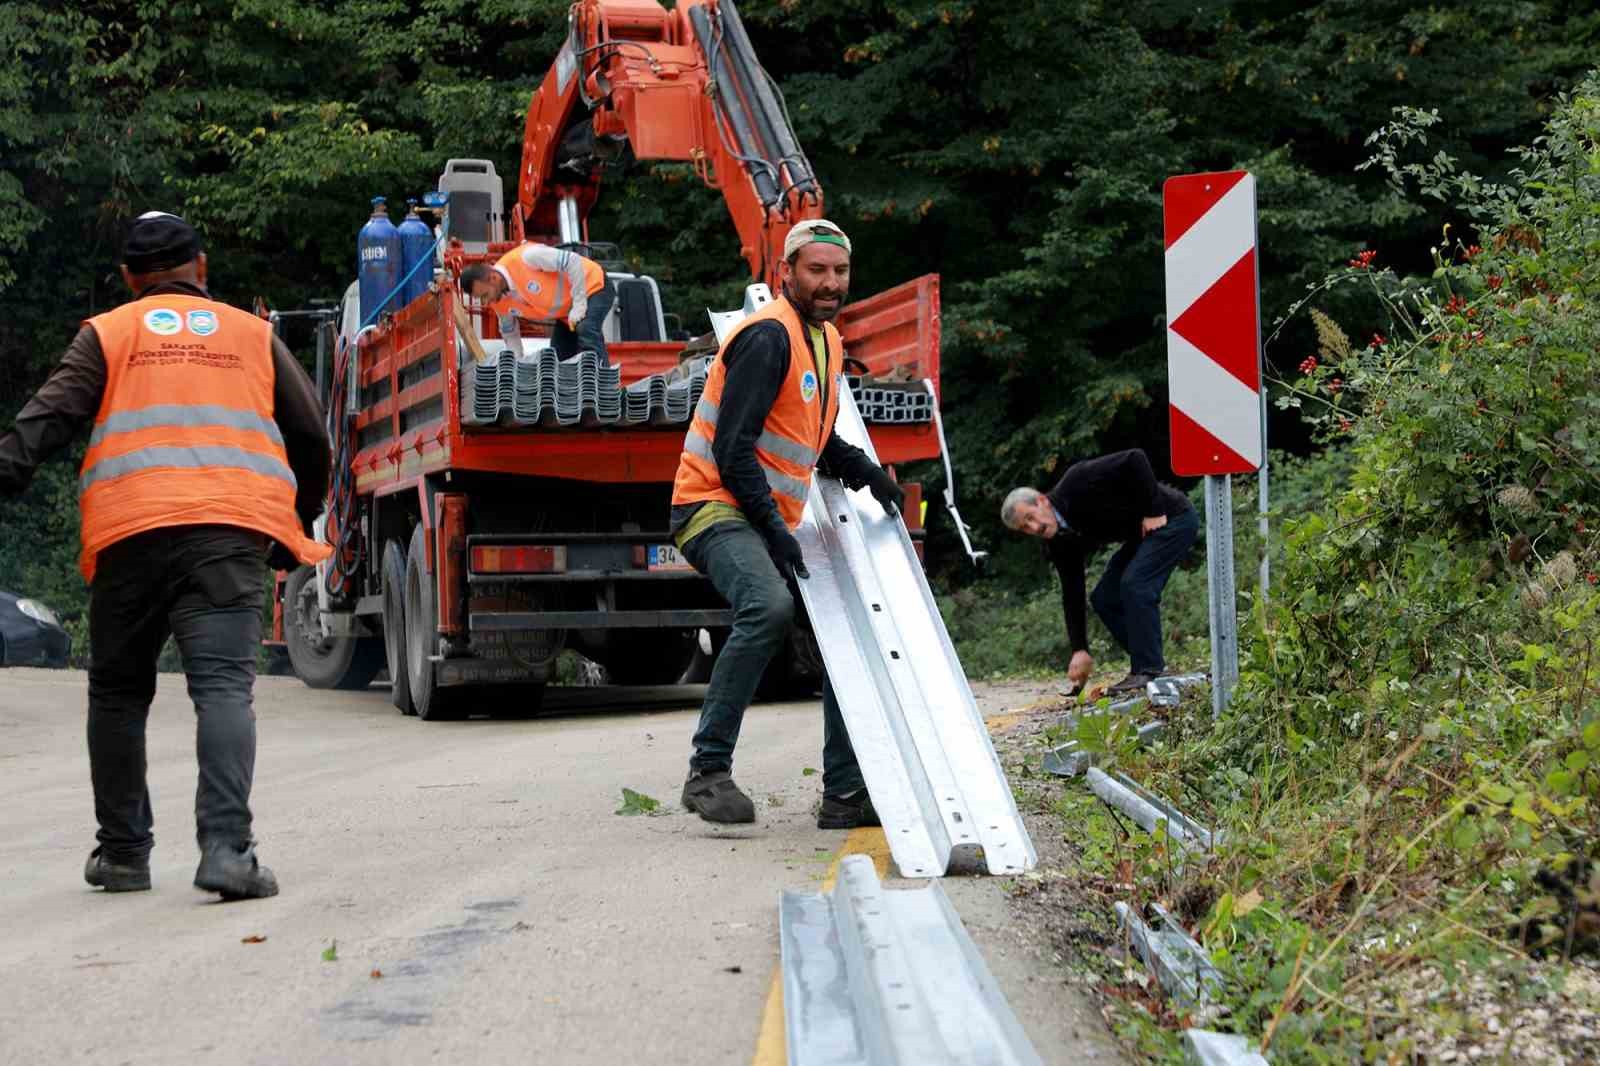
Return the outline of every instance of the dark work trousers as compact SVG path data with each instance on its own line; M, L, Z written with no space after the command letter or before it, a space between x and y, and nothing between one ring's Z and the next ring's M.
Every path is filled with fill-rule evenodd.
M615 301L615 287L609 280L604 287L588 297L586 312L575 331L567 325L564 319L556 323L552 329L551 346L560 360L565 360L582 351L593 351L606 363L609 359L608 351L603 334L603 324Z
M793 594L771 559L764 538L746 521L723 521L707 528L685 544L684 557L707 577L735 611L732 632L715 661L694 741L690 765L693 772L730 770L744 714L753 697L766 666L782 644L796 610ZM836 798L850 795L864 788L864 780L830 681L823 684L823 795Z
M169 635L175 638L198 719L196 818L200 844L216 841L242 845L250 841L252 818L249 806L256 746L252 693L259 644L267 538L256 532L226 526L180 526L149 531L115 543L100 553L91 590L88 740L99 840L106 858L114 862L143 861L153 846L153 816L146 780L146 719L156 688L156 661Z
M1187 555L1197 536L1199 519L1193 508L1182 514L1169 517L1166 525L1140 540L1127 542L1110 558L1104 574L1091 595L1091 604L1115 639L1130 655L1132 673L1159 674L1165 670L1159 599L1171 573Z

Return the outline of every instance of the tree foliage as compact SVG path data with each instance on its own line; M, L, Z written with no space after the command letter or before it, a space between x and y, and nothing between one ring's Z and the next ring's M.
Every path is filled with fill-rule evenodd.
M1600 39L1600 15L1579 2L1470 0L1443 8L1394 0L1111 4L1089 0L810 0L748 0L742 12L827 191L829 213L856 237L858 295L930 270L944 275L945 394L954 451L973 513L988 513L1010 483L1048 480L1066 456L1137 443L1165 461L1160 219L1160 183L1172 173L1247 166L1259 176L1264 304L1270 315L1357 248L1412 248L1430 224L1375 172L1355 173L1362 138L1399 104L1437 109L1446 120L1443 146L1468 167L1494 176L1510 146L1530 140L1557 90L1571 86ZM21 0L0 7L0 352L0 417L15 410L47 372L79 320L122 299L115 270L120 239L130 217L149 208L180 209L205 232L218 296L288 307L340 292L353 271L353 239L374 193L396 201L432 186L448 157L493 158L503 176L516 173L525 107L565 33L566 0L81 0ZM661 279L670 309L697 326L704 306L731 303L745 276L723 207L682 165L643 165L609 179L591 227ZM1269 355L1285 367L1299 361L1310 333L1293 324ZM1296 418L1274 421L1279 442L1305 444ZM0 564L0 584L19 578L14 566ZM1398 257L1399 270L1430 267Z

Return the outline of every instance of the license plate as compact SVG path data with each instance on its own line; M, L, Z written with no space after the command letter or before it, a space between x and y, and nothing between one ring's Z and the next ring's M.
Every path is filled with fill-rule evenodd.
M676 546L672 545L651 545L648 549L648 557L647 569L651 571L676 570L692 570L693 568L684 558Z

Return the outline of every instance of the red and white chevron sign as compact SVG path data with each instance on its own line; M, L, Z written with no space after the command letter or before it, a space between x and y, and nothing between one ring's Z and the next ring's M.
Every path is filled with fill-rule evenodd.
M1170 400L1171 465L1175 474L1186 476L1244 473L1259 470L1262 458L1261 369L1254 177L1245 171L1178 175L1164 184L1166 308Z

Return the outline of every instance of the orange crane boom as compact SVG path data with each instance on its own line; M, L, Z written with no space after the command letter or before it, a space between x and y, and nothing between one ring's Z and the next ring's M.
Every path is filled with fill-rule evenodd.
M782 240L793 223L822 216L823 192L791 128L781 95L757 60L733 0L682 0L670 11L653 0L581 0L570 9L567 39L529 106L512 232L580 241L607 162L625 154L635 160L689 161L704 182L722 193L753 278L777 292Z

